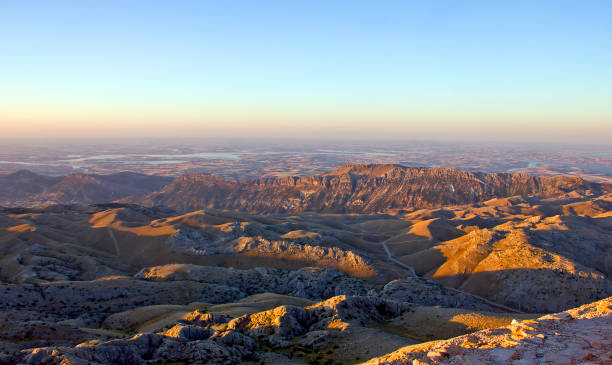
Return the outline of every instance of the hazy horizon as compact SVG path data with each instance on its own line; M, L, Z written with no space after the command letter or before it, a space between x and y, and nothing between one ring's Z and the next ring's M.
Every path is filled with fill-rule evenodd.
M483 140L533 143L608 144L612 131L612 3L605 1L488 2L484 1L390 2L383 4L348 2L285 3L280 1L219 3L206 1L56 2L32 1L27 3L9 2L0 3L0 33L4 54L0 62L0 122L3 138L103 138L126 137L155 138L212 137L224 138L373 139L467 141Z

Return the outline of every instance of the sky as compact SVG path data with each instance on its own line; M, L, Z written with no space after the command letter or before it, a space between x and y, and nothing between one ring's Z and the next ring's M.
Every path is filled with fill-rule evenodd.
M390 1L205 1L106 0L42 1L0 0L0 129L2 137L203 136L406 139L478 139L605 143L612 139L612 0L494 1L452 0Z

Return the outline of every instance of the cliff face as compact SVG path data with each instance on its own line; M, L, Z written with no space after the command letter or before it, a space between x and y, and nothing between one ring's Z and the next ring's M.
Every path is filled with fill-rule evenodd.
M256 179L228 180L211 175L189 174L178 178L158 192L152 193L144 198L132 198L131 202L148 205L161 205L181 210L210 209L230 209L261 213L274 213L312 211L343 213L372 213L398 209L427 208L484 201L492 198L519 195L557 196L574 191L579 193L598 192L609 187L586 182L580 178L567 176L549 177L536 177L519 174L467 172L453 169L433 168L413 168L396 165L348 165L326 174L304 177L273 177Z

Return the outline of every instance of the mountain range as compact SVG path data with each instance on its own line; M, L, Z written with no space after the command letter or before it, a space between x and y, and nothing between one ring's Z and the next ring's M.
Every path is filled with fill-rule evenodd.
M174 178L138 174L45 176L22 171L0 177L0 190L4 208L0 208L0 363L100 364L195 363L224 364L491 364L608 363L612 360L612 187L572 177L535 177L518 174L486 174L449 169L404 167L397 165L350 165L316 176L229 180L210 175L193 173Z
M33 205L48 203L66 204L70 203L89 204L116 201L147 206L163 206L184 212L199 209L228 209L262 214L312 211L332 213L362 213L366 214L474 203L494 198L510 197L515 195L553 197L569 194L595 196L612 191L612 185L588 182L578 177L563 176L547 177L536 177L520 174L466 172L461 170L438 168L414 168L397 165L347 165L325 174L303 177L273 177L253 179L228 180L213 175L192 173L175 178L131 173L122 173L110 175L96 175L74 174L63 177L49 177L22 171L0 177L0 203L6 206Z

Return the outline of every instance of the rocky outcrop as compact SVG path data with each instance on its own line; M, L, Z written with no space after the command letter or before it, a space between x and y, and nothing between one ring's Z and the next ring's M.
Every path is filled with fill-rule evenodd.
M179 264L173 264L146 268L138 273L135 277L151 280L187 280L226 286L234 287L249 295L258 293L271 292L315 300L321 300L340 295L352 296L359 295L378 295L386 299L410 303L423 306L438 306L496 312L500 308L493 307L486 302L469 294L462 293L445 287L435 282L413 277L399 280L394 280L381 287L370 282L349 276L337 270L311 267L291 271L267 268L259 268L248 270L242 270L227 268Z
M339 296L306 308L286 305L269 310L239 317L227 322L223 327L211 328L216 323L202 322L197 326L193 320L202 316L199 311L185 316L191 319L193 324L179 323L162 332L156 333L142 333L127 339L121 339L102 342L98 341L86 342L73 347L53 347L29 349L10 355L0 355L0 364L19 362L23 363L126 364L143 364L147 362L165 362L180 361L215 364L233 364L260 359L261 355L258 351L262 344L276 349L289 347L296 344L317 349L329 344L337 335L332 332L356 326L366 321L383 320L398 316L411 308L410 304L387 300L376 297L353 297Z
M137 273L135 277L149 280L160 281L176 280L180 281L185 280L194 281L236 288L247 295L270 292L317 300L325 299L337 295L363 295L376 288L374 284L347 275L335 269L308 267L297 270L286 270L267 268L262 267L246 270L218 267L181 264L166 265L146 268Z
M104 318L111 314L131 309L139 306L161 304L186 304L194 302L203 301L210 303L222 303L236 300L246 295L238 289L229 286L188 281L168 282L158 282L125 278L78 282L60 282L44 284L14 284L0 285L0 310L7 312L24 312L29 311L38 315L34 318L47 321L71 320L81 326L95 327L99 326Z
M249 345L254 346L252 342L247 344L229 341L227 336L219 337L205 337L210 332L205 329L186 331L182 328L177 330L181 335L176 337L174 332L155 334L139 334L131 338L115 340L99 343L84 343L72 348L37 348L24 351L16 356L0 355L0 364L11 364L17 361L22 363L37 364L43 363L54 364L66 363L73 364L110 364L125 365L144 364L150 362L181 362L215 364L235 364L240 362L257 360L259 356ZM182 335L196 333L202 336L194 336L198 339L192 339Z
M225 323L229 322L229 318L223 315L216 314L203 312L197 310L187 314L182 318L178 321L181 323L203 327L209 327L213 325Z
M376 275L376 271L369 261L362 256L350 250L346 250L338 247L315 246L307 244L299 244L284 240L277 240L273 241L258 237L241 237L233 243L232 250L237 253L252 255L259 257L283 258L295 261L301 261L307 265L315 265L335 268L351 274L358 277L371 277Z
M453 169L435 168L411 168L398 165L348 165L326 174L304 177L270 177L257 179L227 180L212 175L196 174L187 174L176 179L161 190L141 198L134 197L125 200L144 205L161 205L184 211L199 209L229 209L260 213L303 212L301 211L372 213L402 209L427 208L484 201L496 197L507 197L517 195L557 196L574 191L581 193L600 193L606 189L612 191L611 187L587 182L577 177L535 177L519 174L467 172Z
M404 279L391 281L383 287L380 293L382 297L404 302L412 303L424 306L438 306L452 308L461 308L479 311L488 311L495 312L501 310L497 307L494 307L482 300L469 294L451 290L437 283L417 278L412 277Z

